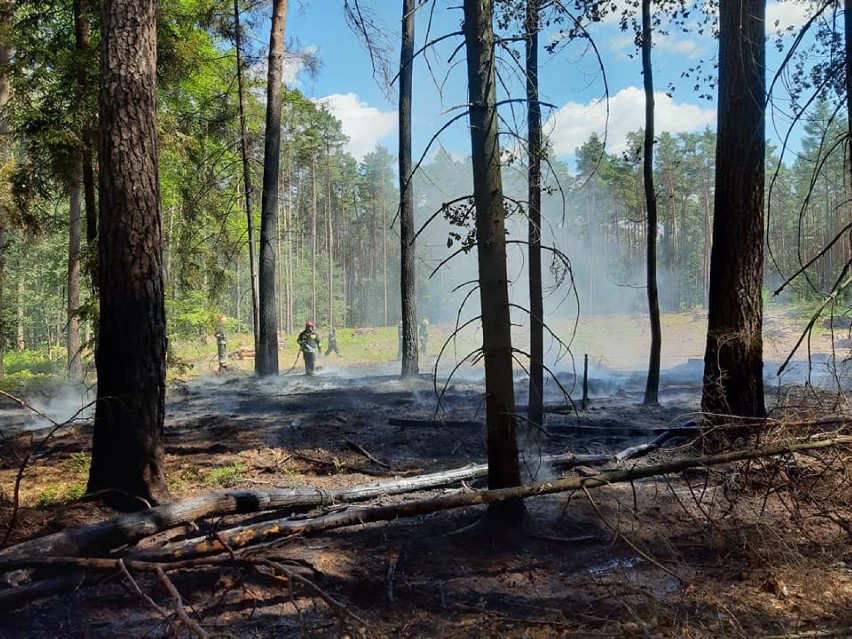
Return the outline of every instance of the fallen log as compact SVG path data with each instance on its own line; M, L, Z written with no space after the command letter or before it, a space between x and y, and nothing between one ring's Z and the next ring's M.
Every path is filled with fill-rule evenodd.
M205 518L254 513L270 510L280 510L288 514L334 504L364 501L383 495L394 495L437 488L487 476L487 464L477 464L457 469L413 477L363 484L341 490L326 490L315 488L292 488L212 493L160 506L99 523L83 526L24 542L0 551L0 574L20 567L20 558L36 555L78 557L108 556L116 549L132 545L149 536ZM582 454L568 453L536 457L535 462L566 468L582 465L598 465L631 459L657 448L666 439L681 432L677 429L660 436L651 443L627 449L615 454ZM685 434L695 430L684 429Z
M100 523L80 527L24 542L0 551L0 573L14 568L17 557L28 555L83 556L97 556L107 554L117 548L134 544L148 536L204 518L260 512L267 510L281 509L291 513L301 510L334 504L362 501L382 496L435 488L481 477L486 473L485 465L471 465L462 468L414 477L358 485L347 489L327 490L316 488L288 488L252 491L238 491L208 494L138 512Z
M193 539L162 548L128 553L123 559L96 559L69 557L20 556L17 561L21 567L65 564L72 568L114 569L116 560L130 566L151 569L175 570L185 567L196 567L199 560L209 563L246 561L234 555L235 551L250 545L296 534L323 531L346 526L420 515L449 509L576 490L581 490L684 471L698 467L707 467L740 461L769 457L852 444L852 436L839 436L829 439L771 446L758 449L742 450L649 466L617 470L580 478L575 477L525 486L453 495L381 507L354 509L299 521L280 519L218 532L215 539ZM0 609L85 585L78 574L23 584L0 591Z
M699 467L706 467L753 459L776 456L852 443L852 436L840 436L829 439L789 444L780 444L757 449L747 449L641 467L610 471L587 477L574 477L523 486L456 494L386 506L351 509L304 520L277 519L219 532L215 538L195 538L160 548L131 552L127 556L131 560L158 562L180 561L228 552L288 536L325 531L348 526L415 516L451 509L597 487L675 473Z

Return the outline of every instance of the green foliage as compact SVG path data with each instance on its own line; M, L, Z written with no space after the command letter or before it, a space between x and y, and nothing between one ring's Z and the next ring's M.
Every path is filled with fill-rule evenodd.
M68 479L64 481L47 484L41 491L36 499L36 506L46 506L76 500L85 494L91 461L91 456L87 453L78 452L71 455L70 459L62 463L64 474Z
M218 313L228 316L228 331L251 335L252 303L233 44L233 5L212 0L164 0L159 13L157 128L168 336L175 362L193 361L206 354ZM345 151L343 127L331 112L291 88L282 96L281 235L278 246L280 331L290 319L298 328L314 311L319 328L352 326L338 331L341 349L374 360L394 359L396 352L395 322L399 319L398 188L394 152L379 145L359 163ZM26 347L44 350L44 362L21 364L8 352L5 388L36 389L62 372L67 258L68 182L76 152L88 149L86 135L96 123L99 27L96 9L88 17L93 37L88 51L76 50L71 5L34 0L15 4L14 59L9 70L13 91L7 114L14 136L16 162L3 167L0 195L13 223L27 231L10 230L4 252L7 269L0 332L7 345L14 343L20 325ZM584 313L607 312L616 304L643 311L644 236L639 131L628 134L626 154L608 154L604 140L593 134L576 152L576 168L552 159L543 188L544 243L568 254ZM846 127L820 102L808 123L802 154L791 168L780 166L768 199L769 286L774 289L821 250L849 218L849 190L841 145L834 144ZM704 305L708 237L704 217L713 195L715 134L708 132L658 135L655 172L660 192L659 266L662 310L675 311ZM470 161L437 149L415 174L418 312L435 322L453 321L465 293L448 293L476 279L473 255L438 268L452 250L474 247L466 197L472 193ZM246 104L250 169L255 187L248 195L259 214L264 115L262 67L256 50L248 52ZM850 252L841 241L784 290L784 303L812 305L830 292ZM591 6L576 25L562 24L559 42L579 34L591 14L617 12L628 30L633 29L634 8ZM504 166L506 201L522 202L527 198L523 167ZM83 285L83 338L93 349L97 303ZM505 29L518 29L523 3L507 3L500 19ZM525 241L519 207L510 207L509 239ZM566 274L554 260L545 286L553 289ZM659 9L679 21L675 4L663 3ZM550 18L555 26L566 17L555 8ZM353 334L356 327L377 327L372 333ZM329 265L333 282L330 305L328 286ZM848 302L848 292L839 291L838 301Z
M217 487L228 488L234 486L244 479L247 468L245 465L239 462L235 462L229 465L213 469L207 472L203 477L202 484L207 487Z
M88 477L91 465L91 455L87 453L79 452L75 453L72 453L70 463L70 470L76 475L83 477Z
M200 291L191 291L183 297L177 300L167 300L166 304L167 318L167 332L169 336L179 339L196 339L201 338L212 333L218 313L215 308L211 307L209 299Z
M6 374L0 381L0 388L15 395L22 396L51 390L59 380L64 378L65 368L64 358L50 357L43 351L26 350L21 352L13 351L7 352L4 356L4 362Z
M34 376L56 374L59 370L62 364L61 360L50 358L43 351L25 350L20 352L14 351L10 352L5 355L4 360L7 375L12 375L25 371Z
M36 498L36 506L48 506L76 500L80 498L85 494L86 486L85 481L51 483L46 485Z
M64 497L66 488L67 488L65 484L59 484L53 483L47 485L40 493L36 500L36 506L47 506L66 501Z

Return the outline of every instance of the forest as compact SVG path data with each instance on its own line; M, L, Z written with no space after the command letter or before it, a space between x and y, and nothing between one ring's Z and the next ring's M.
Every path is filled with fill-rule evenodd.
M399 0L386 27L387 0L220 2L216 0L0 0L0 417L0 637L67 636L567 637L826 637L851 635L849 434L850 286L852 279L852 9L848 2L499 0ZM397 143L354 155L344 119L286 69L316 77L326 63L287 26L296 10L317 21L341 13L373 70L373 82L396 103ZM617 140L577 118L584 138L568 153L555 140L557 107L545 98L552 68L582 84L578 50L604 81L600 104L610 104L603 25L616 25L630 41L630 64L643 91L643 125ZM672 32L712 45L713 53L661 92L655 72ZM714 105L716 124L668 132L657 108L664 97L687 92ZM466 91L424 133L422 77L449 91L451 73ZM805 15L799 26L778 30L767 9ZM442 137L456 124L465 132L464 155Z

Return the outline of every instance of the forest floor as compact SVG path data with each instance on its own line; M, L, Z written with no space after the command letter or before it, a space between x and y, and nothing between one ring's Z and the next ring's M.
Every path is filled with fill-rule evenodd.
M138 592L120 572L66 594L38 600L0 615L0 637L162 637L175 636L272 637L525 637L852 637L852 490L845 462L850 450L835 450L690 470L661 477L527 499L525 524L517 529L497 531L483 524L483 505L284 538L240 554L255 561L270 560L289 567L305 579L286 579L266 568L234 561L170 574L180 605L153 574L133 573ZM175 499L212 491L282 487L343 487L461 467L485 459L482 369L461 368L445 386L426 374L405 382L397 378L397 363L363 363L344 351L344 358L326 357L317 377L307 379L298 368L271 380L256 378L237 367L224 374L193 377L170 384L165 433L167 476ZM685 437L634 461L562 470L540 464L540 453L613 453L693 420L700 398L702 335L693 325L669 340L658 407L641 407L644 377L629 366L623 343L606 336L577 338L578 352L590 352L589 406L583 410L547 414L546 432L522 437L526 482L693 457L701 452ZM85 420L57 432L35 450L38 436L6 436L0 442L0 536L14 522L7 544L115 516L103 506L74 499L85 485L92 426ZM791 380L768 385L767 400L778 425L763 434L761 444L828 427L802 424L815 417L847 415L837 391L806 389ZM781 316L767 319L767 360L782 361L798 337L798 330ZM370 503L386 505L484 487L481 481L454 488L383 497ZM241 515L198 525L202 527L257 520L259 515ZM29 452L17 494L21 504L12 523L15 480ZM814 362L823 362L831 344L813 341ZM569 369L556 375L564 387L581 387ZM193 631L170 613L179 609L200 625ZM555 384L549 385L547 404L564 402ZM519 373L519 404L526 393ZM629 319L612 320L623 329Z

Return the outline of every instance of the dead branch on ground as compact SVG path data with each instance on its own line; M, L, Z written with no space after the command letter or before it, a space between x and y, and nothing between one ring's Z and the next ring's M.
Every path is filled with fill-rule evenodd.
M219 539L197 538L176 543L163 548L130 552L127 557L145 561L185 560L224 552L223 540L233 549L264 543L286 536L319 532L348 526L422 515L451 509L597 487L675 473L695 468L720 465L734 462L844 445L852 444L852 436L839 436L829 439L774 445L756 449L746 449L647 466L614 470L587 477L574 477L523 486L448 495L387 506L352 509L304 520L276 519L246 526L239 526L219 533Z
M265 490L212 493L126 515L109 521L80 527L34 539L0 551L0 572L17 558L34 555L53 556L94 556L107 554L118 548L132 545L155 534L209 518L277 510L279 516L337 504L365 501L384 495L395 495L443 487L487 476L487 464L479 464L430 474L357 485L346 489L326 490L315 488L285 488ZM660 435L651 442L628 448L615 454L585 454L567 453L542 457L541 462L564 468L570 468L580 465L594 466L625 461L657 449L673 436L695 434L695 429L674 429Z
M242 550L296 535L325 531L349 526L416 516L457 508L486 504L500 501L587 489L742 461L781 456L852 444L852 436L842 436L788 443L673 461L661 464L617 469L586 477L572 477L524 486L454 494L405 502L400 504L350 509L300 520L279 517L219 531L209 536L168 543L160 547L141 550L128 550L103 542L124 539L130 532L112 522L100 526L101 553L105 548L121 553L124 564L146 570L171 571L200 565L253 562L240 556ZM0 570L11 587L0 592L0 607L8 607L11 602L21 603L83 585L87 581L79 576L80 569L115 569L117 558L101 559L94 557L59 557L55 551L71 547L78 551L87 549L86 535L68 531L47 543L42 539L24 543L0 553ZM40 583L38 571L15 581L8 576L39 565L58 565L67 564L76 572L70 581L59 583L50 571L43 575L54 579ZM332 493L310 489L304 492L325 503ZM381 494L381 487L388 484L380 483L360 487L362 493ZM239 504L240 500L235 494L216 495L224 503ZM265 497L280 499L292 491L281 490ZM256 500L257 493L243 493L241 497ZM148 521L148 529L157 531L156 521ZM155 509L169 515L168 506ZM117 520L126 524L130 515ZM170 513L187 512L185 507ZM92 536L92 526L88 526L88 536ZM138 533L130 536L141 538Z

